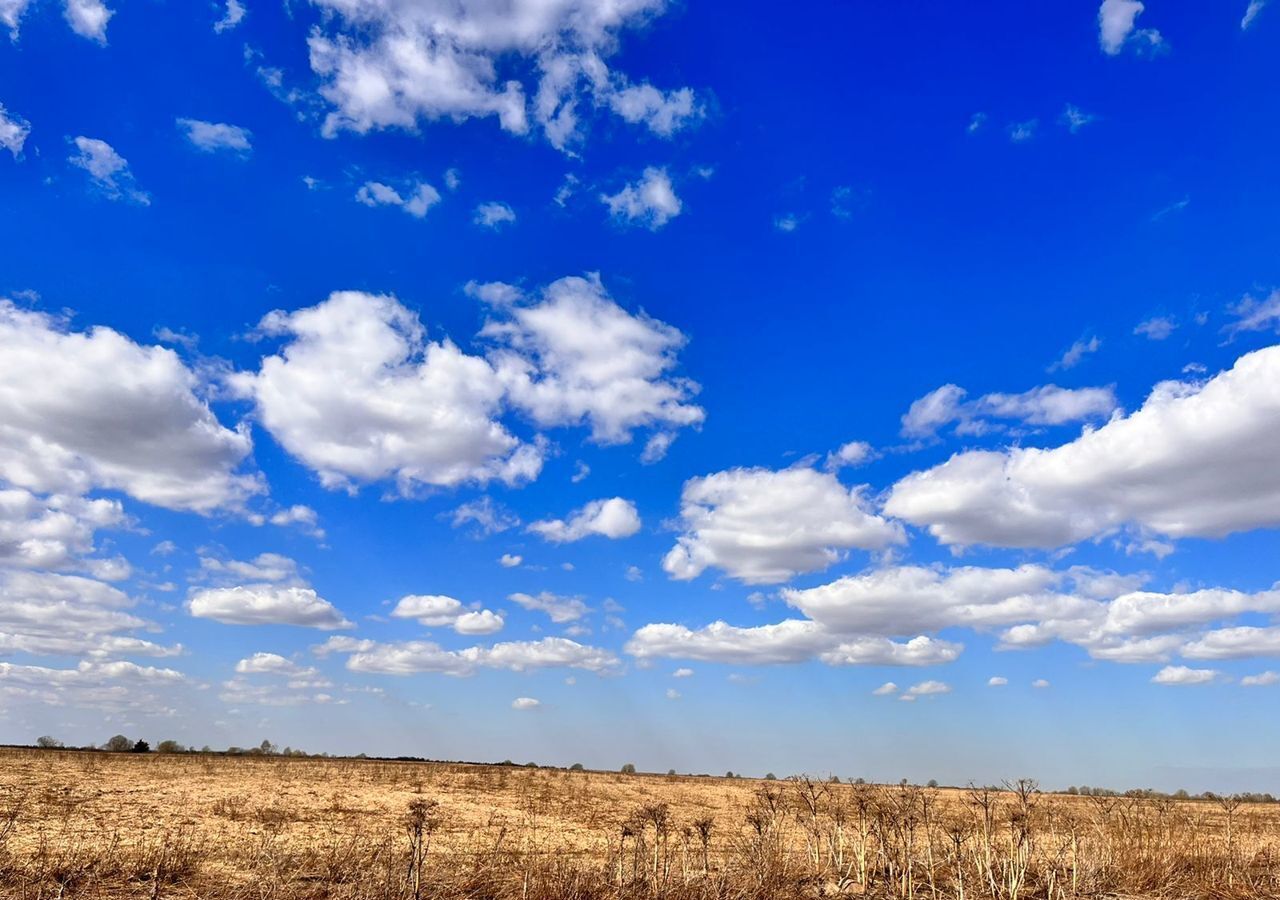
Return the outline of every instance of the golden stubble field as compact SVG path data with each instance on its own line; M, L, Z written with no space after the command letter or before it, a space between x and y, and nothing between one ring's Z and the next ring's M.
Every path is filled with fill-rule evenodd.
M317 898L736 898L858 896L913 898L1246 897L1280 897L1280 805L1051 795L1029 790L974 790L622 774L511 767L361 760L0 750L0 897Z

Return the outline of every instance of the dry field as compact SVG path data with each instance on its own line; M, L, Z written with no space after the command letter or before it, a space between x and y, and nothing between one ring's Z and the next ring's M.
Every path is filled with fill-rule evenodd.
M1024 791L971 791L785 781L633 775L509 767L342 760L10 750L0 752L0 898L378 898L767 898L857 895L928 900L1099 897L1219 898L1280 897L1280 805L1072 797Z

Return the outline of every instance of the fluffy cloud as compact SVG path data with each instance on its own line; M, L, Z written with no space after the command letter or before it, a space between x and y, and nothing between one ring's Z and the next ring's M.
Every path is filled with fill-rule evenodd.
M114 13L102 0L65 0L64 13L66 20L74 32L83 37L105 45L107 26Z
M987 685L990 687L1000 687L1008 685L1008 679L1002 676L993 676L988 679Z
M173 711L160 703L155 689L182 683L186 679L183 674L172 669L138 665L127 661L96 662L82 661L74 668L65 669L0 662L0 695L39 703L50 706L75 706L101 710L118 710L129 709L152 715L165 715Z
M1093 658L1122 663L1165 662L1175 653L1190 659L1219 659L1277 655L1280 651L1280 629L1240 626L1204 631L1205 626L1229 622L1245 614L1272 614L1280 612L1280 586L1270 590L1251 593L1214 588L1173 594L1130 590L1090 602L1085 597L1069 608L1046 611L1041 619L1014 626L1001 633L1001 650L1038 646L1053 640L1062 640L1084 647Z
M511 705L513 709L520 711L528 711L537 709L541 706L541 702L537 698L523 697L514 699Z
M676 194L665 169L650 167L645 169L640 179L625 185L615 195L601 194L600 199L608 208L612 219L626 224L637 225L656 231L682 212L682 203Z
M11 113L0 102L0 147L8 150L15 159L21 154L26 140L30 133L30 124L21 117ZM0 20L4 19L2 3L0 5Z
M1156 316L1140 322L1134 329L1134 334L1144 336L1153 341L1161 341L1167 339L1178 327L1177 323L1173 318L1166 316Z
M1112 388L1067 389L1054 385L1044 385L1019 394L993 393L965 403L966 390L953 384L947 384L916 400L902 419L902 434L908 437L931 437L944 427L956 422L956 433L968 434L981 433L993 427L986 420L991 419L1015 420L1029 425L1048 426L1105 418L1117 409L1118 404Z
M448 339L429 341L417 316L392 297L340 291L313 308L267 314L258 328L262 335L288 339L278 353L264 357L259 371L233 374L228 381L240 395L255 400L259 420L288 451L316 471L325 487L353 489L364 483L393 478L405 495L422 486L451 486L500 480L511 485L537 477L542 465L543 441L521 442L498 419L510 408L526 413L540 426L590 424L594 441L614 444L630 440L636 428L699 425L704 410L688 401L698 386L669 374L686 339L677 330L642 314L629 315L606 295L598 277L560 279L532 300L508 284L470 285L468 290L489 304L491 313L480 335L488 344L488 358L469 355Z
M367 181L359 187L354 198L362 204L370 207L383 206L397 206L412 217L420 219L424 218L429 210L441 200L440 194L432 185L421 182L412 183L403 195L396 189L381 182Z
M641 521L633 502L619 497L592 501L572 513L567 521L560 519L538 521L530 524L528 530L551 542L558 543L574 542L593 535L599 535L611 539L619 539L632 536L641 529Z
M1198 639L1187 644L1181 649L1181 654L1189 659L1210 660L1264 657L1280 657L1280 627L1239 626L1212 630L1206 633ZM1275 612L1275 605L1270 610Z
M69 655L99 658L126 655L171 656L182 652L181 646L166 647L126 634L141 629L155 630L156 625L132 614L135 600L120 590L101 581L81 576L31 571L0 571L0 654L18 652L41 655Z
M453 622L453 628L457 633L465 635L488 635L500 631L504 626L504 620L501 615L487 609L482 609L463 613Z
M487 495L476 500L461 504L450 513L451 524L455 528L461 528L469 525L473 526L476 533L482 537L500 533L520 525L520 518Z
M963 645L921 635L901 643L878 637L862 637L841 643L831 650L820 654L821 661L829 665L931 666L949 663L958 659L963 650Z
M277 654L266 652L258 652L249 657L240 660L235 667L235 671L240 674L267 674L294 677L307 677L316 675L316 670L312 667L304 667L293 661Z
M739 664L767 664L790 663L806 660L831 647L833 640L817 623L801 620L786 620L780 623L751 627L738 627L719 620L695 631L682 625L662 623L649 624L637 630L626 645L625 652L639 659L670 658Z
M0 301L0 412L0 478L34 492L75 495L97 488L117 489L152 505L204 513L241 507L247 498L263 489L259 478L236 472L252 447L246 430L226 430L199 396L200 382L171 349L139 345L110 328L98 327L86 332L69 331L63 321Z
M269 519L270 523L279 527L298 526L306 533L318 539L323 540L326 532L318 525L318 515L314 509L304 505L296 504L289 507L279 510L271 515Z
M1012 547L1056 547L1100 535L1127 524L1170 537L1219 537L1233 532L1280 524L1280 471L1273 463L1271 448L1280 445L1280 348L1270 347L1241 357L1233 368L1203 383L1168 382L1157 385L1140 410L1084 433L1074 441L1052 449L1014 448L1003 452L975 451L958 454L935 468L909 475L893 486L884 512L927 529L941 542L950 545L985 544Z
M252 150L251 134L246 128L222 123L215 123L188 118L178 118L175 123L184 132L187 139L194 147L205 152L213 152L219 150L232 150L246 155Z
M324 82L320 93L334 108L324 123L328 135L347 128L358 132L393 127L415 130L420 121L496 116L503 129L516 134L527 132L531 115L553 145L563 149L580 137L580 106L585 100L666 137L700 113L688 88L666 93L645 83L637 85L609 69L605 58L617 48L620 31L643 23L663 10L663 0L551 0L521 0L500 6L478 0L447 3L431 0L425 2L316 0L326 16L309 38L311 66Z
M124 199L143 206L150 205L150 195L138 189L127 161L111 145L99 139L78 136L72 141L79 152L67 159L72 165L84 170L105 195L112 199Z
M296 582L298 578L298 568L296 562L290 558L279 554L265 552L260 554L251 561L231 560L222 560L210 557L202 557L200 561L202 573L231 581L242 580L269 582Z
M649 437L639 458L641 463L645 465L652 465L664 459L677 436L669 432L656 432Z
M1154 47L1162 44L1162 37L1159 32L1153 29L1136 30L1136 20L1146 7L1140 0L1103 0L1098 13L1099 35L1099 43L1103 51L1110 56L1118 55L1128 43L1132 42L1139 46Z
M91 500L57 495L41 498L24 489L0 489L0 565L57 570L74 569L92 569L105 561L84 559L94 551L94 535L97 530L122 525L125 519L122 507L118 501L102 499Z
M63 0L63 15L68 24L76 34L101 44L105 45L107 25L114 12L100 0ZM9 28L11 39L16 40L19 34L19 25L30 4L30 0L0 0L0 23Z
M346 663L348 669L361 672L400 675L431 672L466 677L481 668L518 671L546 668L574 668L601 673L615 669L620 663L610 651L580 644L567 638L550 637L535 641L504 642L488 647L472 647L459 650L445 650L435 643L420 641L393 643L378 643L370 641L344 643L328 648L340 652L352 651Z
M227 0L223 16L215 22L213 28L216 33L221 33L232 30L243 20L246 14L246 7L238 0Z
M609 94L608 101L611 109L626 121L634 124L643 122L652 132L668 138L692 120L702 117L702 109L696 104L693 90L686 88L664 92L646 83L628 86Z
M502 629L504 621L501 616L489 610L470 610L455 598L442 595L409 595L400 599L391 614L394 618L412 618L427 627L451 627L460 634L480 635L494 633Z
M591 611L580 598L560 596L543 590L538 596L525 593L515 593L509 596L510 600L527 610L543 612L556 624L576 621Z
M289 338L279 353L263 358L259 372L233 375L232 386L255 401L260 422L289 452L313 469L326 487L352 489L362 483L392 479L406 495L420 485L446 486L495 480L514 483L535 477L541 469L541 449L521 442L496 420L505 391L493 367L486 360L466 354L449 340L429 341L417 316L391 297L339 291L321 304L290 313L277 311L266 316L259 327L264 334Z
M593 439L603 444L627 442L636 428L693 426L702 423L705 411L688 401L698 388L691 380L670 376L686 338L678 330L643 313L629 314L609 297L596 273L584 277L567 277L552 283L534 301L512 286L499 283L468 286L471 293L490 305L492 315L480 334L496 345L489 355L512 402L542 427L589 423Z
M500 202L485 202L476 207L473 217L474 224L496 230L504 225L514 223L517 217L515 212L508 204Z
M836 450L828 454L826 461L826 467L833 471L848 467L857 467L873 460L878 456L872 445L862 441L850 441L841 446Z
M952 689L948 684L935 680L927 680L911 686L903 693L901 699L912 700L922 696L930 696L950 693Z
M768 584L786 581L799 573L819 571L839 560L849 548L881 549L903 541L901 528L873 513L859 488L847 489L830 473L802 467L777 471L760 468L729 470L686 481L681 495L681 524L684 530L663 560L663 568L673 579L690 580L709 567L721 568L731 577L748 584Z
M188 602L188 610L193 617L212 619L226 624L247 625L281 624L330 630L354 627L334 606L308 587L264 583L223 588L212 588L195 591Z
M1212 683L1220 678L1221 673L1216 670L1208 669L1195 669L1184 666L1165 666L1150 681L1155 684L1166 685L1196 685Z
M782 594L784 601L835 633L905 635L960 626L980 629L1012 623L1076 617L1094 612L1097 603L1053 591L1063 576L1039 566L1027 565L1014 569L965 567L948 570L910 566L884 568L841 578L828 584L803 590L785 589Z
M670 658L748 665L795 663L817 658L832 666L863 665L928 666L954 661L963 649L961 645L924 636L900 644L884 638L866 636L845 640L812 621L789 619L778 623L741 628L719 620L695 631L678 624L656 623L639 628L625 646L626 652L639 659Z
M1250 687L1270 686L1280 683L1280 673L1268 670L1256 675L1244 676L1240 681L1241 686Z

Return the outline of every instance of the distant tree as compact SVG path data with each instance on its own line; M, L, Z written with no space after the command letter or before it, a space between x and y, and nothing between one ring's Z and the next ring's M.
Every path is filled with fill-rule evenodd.
M633 763L626 763L621 767L620 772L623 774L636 774L636 768Z
M867 784L865 778L859 777L854 780L854 784L861 785Z
M676 769L672 768L667 772L668 776L674 776L677 774Z
M264 739L258 749L262 755L276 755L277 751L277 747L270 740Z
M131 752L136 753L149 753L151 750L149 743L144 740L140 739L131 747Z
M773 772L769 772L764 776L765 780L772 781L776 780L776 776Z
M1173 795L1174 798L1182 800L1189 799L1191 794L1185 789L1178 789Z
M206 744L201 748L200 752L207 754L213 752L211 747Z
M112 737L103 745L103 749L110 752L130 752L135 744L125 736L118 734Z
M939 782L935 779L930 779L927 783L927 788L939 788Z
M36 747L43 749L58 749L64 746L62 742L51 736L44 735L37 738L36 743Z
M725 777L729 779L735 778L736 777L733 771L729 770L731 771L727 771Z
M186 748L181 744L174 740L164 740L159 743L156 748L156 752L163 754L174 754L186 752Z
M585 769L584 765L579 762L575 762L569 767L571 771L584 771Z
M829 779L828 778L829 783L836 784L842 783L841 782L840 776L832 774Z

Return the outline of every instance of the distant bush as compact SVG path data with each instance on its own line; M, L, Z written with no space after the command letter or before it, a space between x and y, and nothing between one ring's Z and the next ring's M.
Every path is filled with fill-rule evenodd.
M36 746L42 749L58 749L64 746L62 742L51 736L45 735L36 739Z
M109 739L103 746L103 749L109 752L129 752L134 748L134 743L124 735L117 734Z
M585 769L584 765L579 762L575 762L569 767L570 771L584 771Z
M636 771L636 766L632 763L626 763L621 767L620 772L623 774L635 774L637 770Z

